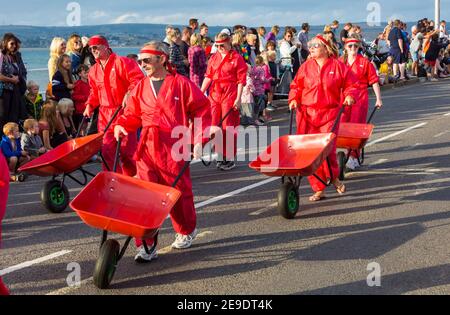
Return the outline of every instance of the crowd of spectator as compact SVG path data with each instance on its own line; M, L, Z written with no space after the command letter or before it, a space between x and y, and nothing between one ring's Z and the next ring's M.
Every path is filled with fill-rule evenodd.
M78 130L84 135L95 131L95 117L89 127L82 117L90 91L88 76L89 69L95 62L88 45L88 38L73 33L67 40L58 36L51 41L48 65L49 84L45 88L45 98L40 92L40 86L34 81L27 81L27 71L20 52L20 39L8 32L3 37L0 47L0 128L2 135L1 148L8 162L11 180L17 180L17 168L24 163L50 150L76 136ZM265 27L249 28L243 25L236 25L232 28L226 28L221 31L231 37L233 50L240 54L248 65L247 82L242 95L241 124L262 126L271 120L270 112L276 109L273 100L283 84L288 84L295 76L301 65L309 56L308 42L310 38L310 25L304 22L298 32L295 27L287 26L282 30L277 24L268 31ZM421 76L433 82L450 74L450 46L445 20L438 25L427 19L422 19L409 30L407 24L399 20L391 21L372 43L365 43L362 27L347 22L339 33L340 23L336 20L324 28L323 36L335 43L336 55L342 54L345 40L350 37L359 37L363 42L361 52L376 66L381 85ZM181 28L167 26L164 41L170 52L169 60L178 73L190 78L198 87L202 86L209 59L217 50L205 22L200 25L197 19L191 19L188 26ZM127 57L138 61L139 55L128 55Z

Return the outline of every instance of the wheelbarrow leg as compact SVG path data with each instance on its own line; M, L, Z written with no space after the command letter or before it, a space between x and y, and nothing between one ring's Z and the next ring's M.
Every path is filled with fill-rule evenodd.
M155 249L157 246L158 242L158 238L159 232L157 232L153 239L153 245L149 250L146 240L142 240L142 243L145 250L148 255L152 255L151 254Z

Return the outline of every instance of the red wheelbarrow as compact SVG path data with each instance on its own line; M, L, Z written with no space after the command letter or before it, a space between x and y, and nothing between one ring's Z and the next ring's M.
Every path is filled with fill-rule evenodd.
M370 124L378 107L375 107L372 112L366 124L354 123L341 123L337 138L337 148L347 150L347 152L341 151L337 154L339 169L339 180L345 180L346 169L346 165L352 153L355 153L360 165L363 165L365 156L364 148L367 142L370 138L374 129L374 125Z
M159 229L181 196L181 192L174 188L183 174L190 165L190 161L187 161L171 187L149 182L115 173L119 159L120 140L119 140L116 153L113 172L100 172L75 198L69 205L87 225L103 231L99 256L94 269L94 284L101 289L105 289L110 285L118 263L123 256L132 238L141 239L145 250L149 255L156 248L158 241L158 235ZM116 239L107 239L109 231L128 236L122 248ZM154 238L153 247L149 249L145 240Z
M68 207L70 198L69 192L65 183L66 176L70 178L74 181L82 186L86 185L88 181L88 175L95 178L95 175L81 167L88 162L95 154L99 154L106 168L108 168L100 152L102 145L104 133L108 130L121 108L119 107L103 132L70 140L62 144L50 151L20 167L19 171L38 176L45 177L51 176L52 180L46 182L41 191L40 198L43 205L46 209L53 213L61 213ZM71 174L79 170L83 176L83 181L78 180ZM78 136L85 121L84 118L76 135Z
M342 108L330 133L302 135L292 135L293 115L293 111L291 111L289 135L281 137L273 143L261 154L254 161L249 164L250 168L254 169L263 174L275 177L281 176L281 182L282 184L278 193L278 210L281 216L287 219L293 219L296 215L299 209L299 189L302 177L313 176L327 186L333 181L330 162L328 157L331 153L333 142L336 138L335 131L341 116L343 112ZM329 177L325 180L314 174L324 161L327 161L329 173Z

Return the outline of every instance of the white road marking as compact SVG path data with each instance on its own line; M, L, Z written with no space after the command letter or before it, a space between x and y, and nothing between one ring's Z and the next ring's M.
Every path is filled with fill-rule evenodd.
M371 146L389 139L410 131L424 126L427 125L427 122L424 122L411 127L405 129L394 133L385 137L369 142L366 146L366 147L370 147Z
M432 137L436 138L440 137L448 133L449 133L448 129L447 131L442 132L435 135Z
M246 191L259 187L277 180L279 180L279 177L271 177L267 179L257 183L244 187L228 193L210 199L196 204L195 206L197 210L198 209L204 207L211 204L231 197ZM203 213L205 212L199 211L197 213Z
M388 161L388 159L380 159L378 160L373 163L370 164L373 166L377 165L382 164Z
M64 255L68 254L72 252L71 250L64 250L57 252L31 261L29 261L25 262L2 270L0 270L0 277L13 272L41 263L46 261L51 260Z
M256 211L249 214L251 216L256 216L261 215L261 214L274 209L277 205L278 203L276 202L272 204L271 204L268 206Z

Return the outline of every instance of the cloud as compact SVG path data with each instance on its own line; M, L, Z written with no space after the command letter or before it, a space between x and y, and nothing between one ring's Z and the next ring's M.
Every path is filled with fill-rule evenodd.
M136 23L140 22L140 15L136 13L126 13L122 15L121 15L113 20L111 23L115 24L130 23Z
M105 11L101 11L97 10L98 11L94 11L90 16L91 19L98 19L103 18L108 16L108 15Z

